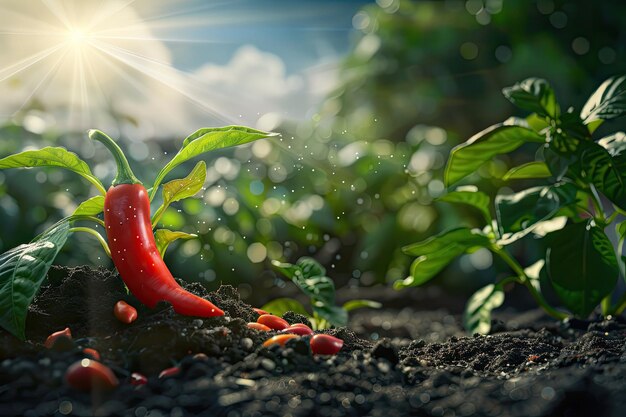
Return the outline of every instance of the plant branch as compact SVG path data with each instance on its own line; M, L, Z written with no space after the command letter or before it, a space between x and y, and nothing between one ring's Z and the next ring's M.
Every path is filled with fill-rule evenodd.
M568 317L568 315L557 310L550 306L540 293L533 285L531 281L517 261L503 248L494 245L491 250L502 258L517 275L521 284L525 285L531 294L531 295L542 309L549 315L559 320L563 320Z
M102 236L96 231L90 228L86 227L74 227L69 229L70 232L84 232L89 234L95 237L99 241L107 255L107 256L111 257L111 253L107 243Z
M153 216L152 219L152 228L154 229L157 225L158 223L165 211L168 206L164 204L162 204L156 211Z

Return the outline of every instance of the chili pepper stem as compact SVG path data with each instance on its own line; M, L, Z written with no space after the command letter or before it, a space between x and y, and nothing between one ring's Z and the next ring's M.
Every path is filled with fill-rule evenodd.
M111 253L107 243L101 235L96 231L90 228L86 227L73 227L69 229L69 232L84 232L89 234L95 237L99 241L103 248L109 258L111 258Z
M121 184L141 184L141 181L138 180L133 173L127 160L120 147L106 134L98 130L93 129L88 131L88 135L90 139L99 141L106 147L107 147L112 154L117 164L117 174L111 185L114 186Z

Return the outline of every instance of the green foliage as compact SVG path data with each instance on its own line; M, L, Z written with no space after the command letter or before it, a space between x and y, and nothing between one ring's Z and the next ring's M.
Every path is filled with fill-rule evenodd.
M90 216L95 216L103 212L104 204L104 196L98 195L87 200L79 204L73 214L75 216L79 215Z
M475 292L468 300L466 307L463 314L463 324L466 330L470 333L488 334L491 328L491 314L492 310L501 306L505 299L503 290L501 285L490 284Z
M152 199L158 187L169 172L177 166L186 161L200 155L213 150L245 144L259 139L278 136L277 134L265 132L241 126L229 126L218 128L204 128L199 130L185 139L181 148L178 152L161 170L157 175L153 184Z
M32 150L26 151L0 159L0 169L13 168L52 167L59 167L64 168L79 174L95 185L103 195L105 192L104 187L98 178L93 175L87 164L74 153L68 151L64 148L58 147L46 147L39 150Z
M187 240L190 239L197 238L198 236L194 234L190 234L183 232L177 231L173 231L166 229L158 229L154 232L155 238L155 242L158 250L162 258L163 258L166 251L169 245L173 242L179 239Z
M0 255L0 326L22 340L25 340L25 325L28 308L39 288L56 256L65 243L69 235L69 221L65 219L57 223L27 244L23 244Z
M30 243L21 245L7 251L0 256L0 325L21 339L25 337L25 320L28 307L38 290L50 267L71 232L85 232L96 237L110 257L110 253L107 243L97 230L87 227L70 227L71 223L79 221L92 221L99 225L105 225L97 216L102 214L104 203L104 196L96 196L80 203L72 216L60 221ZM273 135L252 129L236 126L230 126L225 128L201 129L185 141L183 147L162 171L151 191L156 192L161 181L172 168L191 158L211 150L247 143L263 137L268 137ZM0 168L59 167L66 168L83 176L96 186L104 195L106 192L100 180L95 177L86 163L75 154L60 147L47 147L39 150L26 151L0 159ZM201 160L186 178L169 182L163 186L163 204L155 214L156 222L171 203L193 196L202 188L206 178L206 164ZM162 257L170 243L178 239L196 239L197 235L184 232L162 229L155 232L155 241ZM113 147L121 152L116 144L102 132L93 130L88 132L90 137L105 137L109 147ZM322 288L311 283L310 287ZM334 285L331 292L334 298ZM325 304L319 308L326 308ZM129 168L127 173L132 174Z
M535 112L526 119L527 128L520 122L500 124L487 129L452 150L446 168L446 184L452 184L464 178L495 156L514 151L523 145L536 145L540 159L510 169L504 179L543 180L543 185L534 186L511 194L498 194L494 200L496 216L495 227L487 215L489 211L489 198L485 195L454 191L440 200L454 203L469 204L481 210L487 222L484 231L457 228L404 248L405 253L417 257L411 268L411 276L396 283L396 288L425 284L456 257L480 247L486 248L501 257L517 275L491 284L476 292L468 301L464 315L464 324L469 331L485 333L490 330L491 311L501 305L504 299L504 282L515 282L526 286L540 306L549 314L560 319L568 316L549 305L542 295L538 269L544 267L548 280L564 307L577 316L586 317L602 302L603 314L607 315L622 311L626 305L624 297L613 306L610 299L621 271L624 275L622 251L625 228L622 223L616 228L621 237L618 246L619 261L611 242L603 230L624 210L626 201L625 134L619 132L594 141L592 135L599 121L611 119L624 114L624 77L613 77L605 82L588 101L580 115L571 111L561 114L553 90L545 80L534 78L528 79L503 90L506 97L520 108ZM539 229L535 236L542 239L545 250L544 259L525 269L508 254L508 245ZM613 213L607 213L603 207L598 192L614 204ZM567 219L554 230L556 217Z
M380 308L381 304L368 300L353 300L346 303L342 306L335 306L335 286L333 280L325 275L326 271L324 267L311 257L301 257L295 264L283 263L276 261L272 262L273 266L290 279L308 298L313 312L312 316L307 312L304 306L295 300L284 298L274 299L261 308L275 315L281 315L288 311L293 311L308 316L315 329L323 329L332 326L345 326L348 321L348 312L355 309L364 307L375 308Z

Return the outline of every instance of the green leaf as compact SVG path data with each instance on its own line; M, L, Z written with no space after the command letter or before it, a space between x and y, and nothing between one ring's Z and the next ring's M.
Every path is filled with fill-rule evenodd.
M617 234L618 232L619 237L624 238L626 237L626 220L625 220L621 222L615 225Z
M580 170L579 174L582 180L588 183L592 183L597 189L615 204L621 208L626 210L626 167L626 155L622 154L613 158L608 150L596 143L586 141L579 144L580 151L579 164L574 166ZM617 152L617 146L613 151Z
M29 150L0 159L0 169L13 168L42 167L46 166L51 167L61 167L77 173L85 178L97 187L102 194L107 193L99 179L94 176L87 164L74 153L68 151L64 148L60 147L46 147L38 150Z
M334 282L329 277L325 276L325 269L316 261L312 258L308 257L302 257L297 261L295 265L273 261L272 264L295 283L300 290L312 300L312 304L319 301L330 306L335 305L335 289Z
M178 231L173 231L166 229L158 229L155 233L155 240L157 248L162 259L169 245L176 240L181 239L187 240L197 238L197 235Z
M459 145L452 149L445 171L444 178L446 186L453 184L474 172L487 161L491 160L494 156L507 153L515 150L527 142L541 143L545 142L545 138L530 128L520 125L524 123L515 119L501 124L494 125L475 135L464 143Z
M152 218L152 224L154 228L165 211L171 203L190 197L196 194L202 187L206 178L206 163L203 161L199 161L192 170L189 175L184 178L171 181L163 185L163 202L155 212Z
M87 200L81 203L76 209L73 214L73 216L79 215L92 216L97 215L103 211L104 205L104 196L98 195Z
M177 166L186 161L202 154L213 150L245 144L260 139L278 136L277 134L265 132L241 126L227 126L218 128L206 128L198 130L184 140L182 147L176 155L166 165L157 175L153 187L151 199L166 175Z
M548 276L559 298L570 311L582 317L587 317L600 302L606 296L612 292L615 286L619 272L616 258L612 244L602 229L594 225L593 220L585 222L568 225L562 229L545 236L548 246L546 254L546 268Z
M310 315L302 304L296 300L289 298L278 298L269 302L261 307L261 309L275 315L280 316L284 315L286 312L291 311L309 317Z
M471 229L464 227L448 230L423 241L405 246L402 249L405 254L413 256L421 256L439 252L447 249L453 246L459 246L463 248L485 247L490 245L490 241L488 237L483 234L477 229Z
M407 254L418 257L412 264L410 269L411 275L405 279L394 282L394 289L400 289L411 286L418 286L424 284L434 277L455 258L478 247L489 247L491 243L490 239L476 230L471 230L467 228L459 228L444 232L418 243L406 246L402 250Z
M195 195L203 187L206 177L206 163L203 161L199 161L190 173L189 175L182 179L173 180L163 185L163 197L164 203L170 204Z
M326 320L335 326L346 326L348 321L348 316L347 312L341 307L329 304L326 304L320 301L313 302L313 310L316 315Z
M498 195L495 201L498 224L502 236L511 233L523 232L526 234L531 231L533 226L542 221L550 219L556 215L560 209L575 203L577 190L575 186L569 183L561 183L550 186L542 187L535 187L510 195Z
M512 168L504 175L502 179L506 181L512 179L525 179L548 178L552 176L552 174L549 168L545 162L535 161L536 162L531 162Z
M458 189L438 198L439 201L469 205L478 209L486 220L487 224L491 224L491 216L489 208L490 204L490 199L487 194L476 190L477 191L461 190Z
M592 95L584 106L580 114L580 118L587 124L602 120L609 120L623 115L626 111L626 75L610 77L604 82L600 86ZM594 128L598 127L600 123L594 123Z
M533 113L528 116L525 119L531 129L538 133L542 133L545 129L549 127L550 125L546 119L540 116L535 113Z
M469 299L465 307L463 315L463 324L465 329L471 334L477 333L482 334L488 334L491 328L491 314L494 309L500 307L504 301L504 293L500 285L494 284L490 284L475 292Z
M367 308L380 309L383 305L380 303L372 300L362 299L355 300L351 300L343 304L342 308L347 312L362 308Z
M30 242L9 250L0 256L0 326L20 339L25 340L25 324L28 308L59 251L65 243L69 234L69 222L65 219L53 225L53 226Z
M538 78L529 78L518 83L511 87L504 88L503 91L504 96L517 106L522 109L537 113L539 115L555 119L559 116L559 107L555 97L554 91L546 80Z

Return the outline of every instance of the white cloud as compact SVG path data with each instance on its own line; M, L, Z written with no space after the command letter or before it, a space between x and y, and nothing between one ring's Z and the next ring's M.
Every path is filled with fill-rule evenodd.
M119 125L132 137L183 135L201 126L235 123L254 125L262 118L261 125L275 124L280 118L299 119L309 115L335 83L334 65L324 65L296 74L288 74L282 58L247 45L241 46L226 65L206 64L190 75L173 68L170 50L162 41L155 39L150 26L124 1L68 0L51 0L42 3L29 1L0 3L0 26L4 31L20 33L14 35L0 34L0 122L15 117L27 117L38 130L44 125L61 130L82 130L95 127L117 134ZM45 118L37 114L26 115L19 110L40 106L49 114ZM59 48L32 65L33 56L60 44ZM82 31L75 42L67 42L72 31ZM91 32L83 25L94 22ZM62 20L69 20L70 29L64 26ZM76 71L82 61L83 71ZM83 36L91 43L80 42Z

